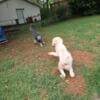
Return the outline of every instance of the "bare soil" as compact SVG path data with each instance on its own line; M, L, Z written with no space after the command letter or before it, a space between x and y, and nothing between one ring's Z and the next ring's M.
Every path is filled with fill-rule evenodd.
M64 87L64 90L71 93L80 95L84 95L86 89L86 85L85 82L84 77L78 75L74 78L72 78L68 77L65 81L67 83Z
M77 51L72 51L72 55L74 59L75 62L80 65L81 64L92 65L93 63L93 54L90 52L85 51L81 51L77 50L79 51L75 50Z

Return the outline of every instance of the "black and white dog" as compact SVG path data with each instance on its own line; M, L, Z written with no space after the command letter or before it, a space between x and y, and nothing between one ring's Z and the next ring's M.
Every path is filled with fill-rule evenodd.
M44 42L40 33L41 32L38 32L34 29L32 25L30 25L29 29L32 33L34 39L34 43L39 43L41 47L44 47Z

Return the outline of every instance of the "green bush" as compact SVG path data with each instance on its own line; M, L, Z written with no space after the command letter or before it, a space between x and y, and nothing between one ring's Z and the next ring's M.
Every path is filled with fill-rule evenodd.
M59 20L56 15L51 17L50 17L41 21L41 25L44 26L45 26L58 22Z
M100 6L100 1L98 0L70 0L71 10L72 8L73 15L94 15L92 14L100 13L100 9L99 4Z
M43 8L41 8L41 16L42 20L49 18L51 15L50 9L49 9L45 7Z
M56 17L57 16L59 20L63 20L67 18L68 16L67 11L68 11L66 6L62 6L58 8L55 13L56 13Z

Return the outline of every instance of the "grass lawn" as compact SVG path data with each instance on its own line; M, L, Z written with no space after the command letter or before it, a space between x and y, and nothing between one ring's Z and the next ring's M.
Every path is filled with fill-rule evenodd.
M28 25L25 25L20 27L20 31L15 33L11 33L10 37L10 40L8 44L2 45L0 47L0 100L100 100L100 16L93 16L91 17L87 17L76 19L69 20L64 22L57 23L57 24L44 27L39 27L37 28L42 34L45 40L46 44L44 48L42 48L38 45L33 43L32 36L28 29ZM57 67L58 59L48 56L47 53L52 50L51 43L52 38L56 36L60 36L64 39L64 43L70 52L71 52L74 59L74 63L73 63L75 74L76 72L76 77L72 79L71 79L68 74L67 77L65 81L64 81L59 77L59 73L57 69Z

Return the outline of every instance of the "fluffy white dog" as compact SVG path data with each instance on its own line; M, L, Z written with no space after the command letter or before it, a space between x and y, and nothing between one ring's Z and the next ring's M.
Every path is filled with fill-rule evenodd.
M63 43L63 39L60 37L56 37L54 38L53 38L52 42L52 46L56 47L55 48L55 52L49 52L48 55L52 55L58 57L59 57L59 59L58 68L61 74L60 77L64 79L66 76L65 72L63 71L65 70L69 71L70 77L75 77L75 73L73 71L72 65L73 59L70 53L66 48Z

